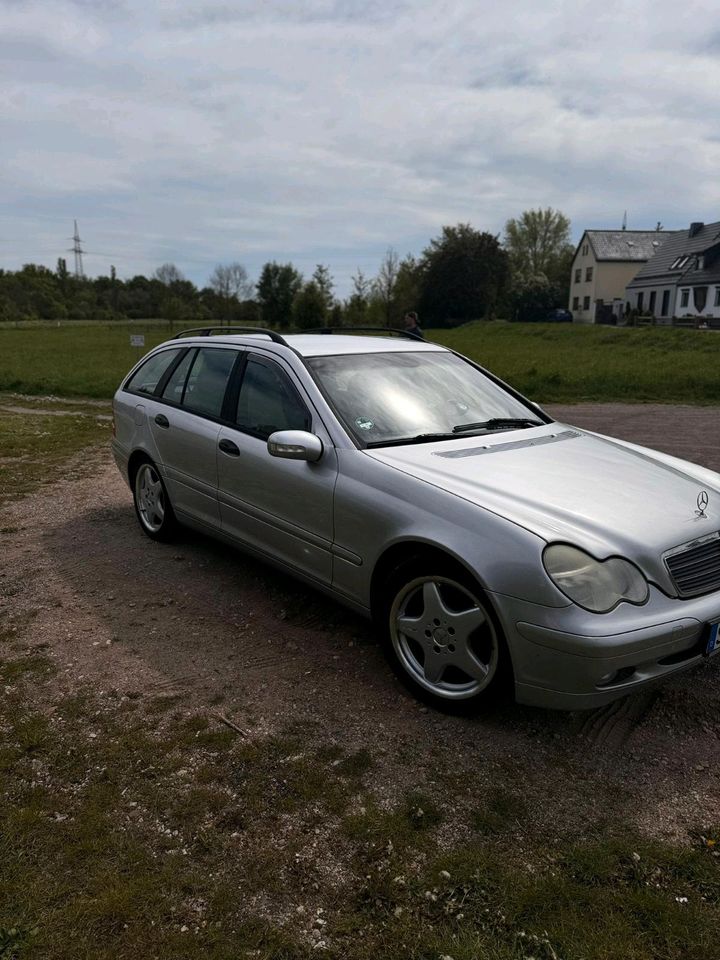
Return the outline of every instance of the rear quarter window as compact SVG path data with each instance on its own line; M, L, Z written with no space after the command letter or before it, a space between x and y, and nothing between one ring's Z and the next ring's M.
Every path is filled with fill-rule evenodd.
M163 375L172 363L181 353L181 348L165 350L153 355L147 359L125 384L124 389L131 392L152 395Z

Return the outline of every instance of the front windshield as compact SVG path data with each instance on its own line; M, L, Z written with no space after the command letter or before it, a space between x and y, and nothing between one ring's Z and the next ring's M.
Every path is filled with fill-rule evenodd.
M450 353L423 351L393 352L314 357L307 361L340 418L348 429L363 445L378 446L388 443L409 442L433 439L433 435L466 435L493 427L483 427L488 421L518 420L517 426L528 425L531 421L544 422L538 413L516 399L465 360Z

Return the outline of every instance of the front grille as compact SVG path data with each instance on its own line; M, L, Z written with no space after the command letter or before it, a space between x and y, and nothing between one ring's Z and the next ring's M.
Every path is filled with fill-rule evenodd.
M680 597L691 597L709 593L720 588L720 532L686 546L665 557L665 562Z

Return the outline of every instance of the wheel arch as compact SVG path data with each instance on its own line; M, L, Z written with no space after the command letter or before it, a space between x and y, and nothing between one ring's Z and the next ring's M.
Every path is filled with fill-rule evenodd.
M141 463L146 462L154 463L150 455L144 449L136 449L131 454L128 460L128 464L127 471L129 484L132 490L134 485L136 473Z
M393 570L403 563L413 560L426 558L430 561L440 559L460 567L474 582L497 617L497 614L483 582L461 557L449 550L431 542L412 539L398 542L387 547L377 560L373 569L370 586L370 605L373 618L377 617L381 603L383 587Z
M384 637L386 627L383 614L384 601L383 588L398 566L406 562L425 561L431 563L438 560L450 565L467 576L474 586L487 609L500 645L502 658L498 676L499 688L512 697L515 683L515 666L512 649L506 635L502 618L497 610L494 599L475 570L471 569L461 557L451 551L432 542L412 539L395 543L387 547L378 559L372 572L370 595L371 614L376 627Z

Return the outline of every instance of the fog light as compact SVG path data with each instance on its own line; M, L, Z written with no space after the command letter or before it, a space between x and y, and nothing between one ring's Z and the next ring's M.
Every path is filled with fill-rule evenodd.
M611 684L617 675L618 671L613 671L602 676L597 682L597 686L603 686Z
M634 666L627 666L611 672L600 678L596 685L598 687L606 687L619 684L630 678L635 673L636 669Z

